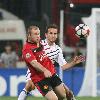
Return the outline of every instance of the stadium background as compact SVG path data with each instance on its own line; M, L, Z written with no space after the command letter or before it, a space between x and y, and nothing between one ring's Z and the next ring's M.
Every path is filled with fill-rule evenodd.
M16 69L12 69L8 68L7 69L0 67L0 100L4 98L4 100L8 100L4 97L6 96L18 96L18 95L23 88L25 84L25 76L27 68L21 58L21 51L24 41L25 43L25 38L27 27L31 25L37 25L39 26L41 30L41 35L43 39L46 25L50 24L51 23L56 23L60 28L60 20L61 16L60 15L60 11L63 10L64 12L64 22L63 27L64 31L63 36L63 42L64 46L63 51L65 57L68 62L72 56L76 47L80 48L80 52L84 55L87 56L87 40L81 40L76 37L74 29L77 25L81 23L86 23L81 19L84 18L88 18L93 15L92 10L94 8L100 8L100 1L98 0L48 0L0 0L0 55L3 51L4 45L8 42L12 43L20 59L17 63L17 67ZM78 65L76 66L72 69L67 70L63 72L63 80L74 93L77 97L81 89L83 83L84 77L84 75L86 67L85 68L86 63L81 64L83 65ZM96 100L99 100L100 92L100 87L99 82L100 84L100 77L99 79L100 73L100 61L99 40L100 35L98 34L97 43L97 56L97 75L97 83L96 81L97 90L96 95L98 99ZM100 33L99 32L99 28L100 24L98 23L97 29L97 33ZM60 73L59 68L57 64L57 71L59 75ZM78 98L78 100L84 100L84 98L82 99ZM72 2L75 6L71 6ZM91 99L92 100L92 98L87 98L87 100ZM60 41L60 38L57 40ZM95 95L91 95L89 96L93 96ZM10 100L12 99L10 98L11 99L7 98ZM16 99L15 97L13 100ZM32 99L36 100L35 98Z

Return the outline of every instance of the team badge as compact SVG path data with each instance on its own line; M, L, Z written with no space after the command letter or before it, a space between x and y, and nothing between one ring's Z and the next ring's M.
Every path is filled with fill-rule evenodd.
M31 56L30 52L29 54L28 52L26 55L26 58L30 58Z
M44 85L44 87L43 87L45 90L48 89L48 85Z

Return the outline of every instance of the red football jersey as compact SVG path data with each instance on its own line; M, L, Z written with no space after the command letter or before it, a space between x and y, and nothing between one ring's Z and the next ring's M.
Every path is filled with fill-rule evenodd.
M52 75L56 73L56 71L54 65L53 66L52 62L46 55L42 45L40 46L42 47L37 47L37 45L35 44L29 43L27 41L23 48L22 52L23 58L25 61L31 73L31 78L33 81L35 83L45 78L44 73L42 72L37 71L30 63L32 60L37 60L37 62L38 62L50 71Z

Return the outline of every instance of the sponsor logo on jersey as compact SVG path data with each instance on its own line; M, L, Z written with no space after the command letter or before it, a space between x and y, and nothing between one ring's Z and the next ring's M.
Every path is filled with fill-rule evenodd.
M29 54L28 52L26 55L26 58L30 58L31 56L30 52Z

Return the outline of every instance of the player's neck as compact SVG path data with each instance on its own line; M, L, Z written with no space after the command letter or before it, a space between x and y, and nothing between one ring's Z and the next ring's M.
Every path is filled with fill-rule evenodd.
M40 43L37 43L37 47L41 46L40 45Z
M48 39L47 42L50 47L51 46L55 43L50 41Z
M26 41L29 43L38 45L37 46L38 48L40 43L38 41L38 43L28 40Z

